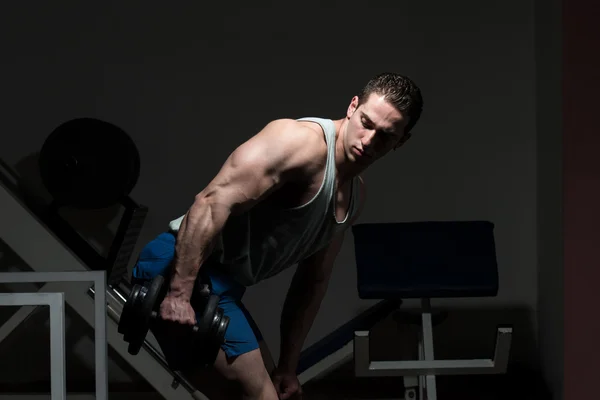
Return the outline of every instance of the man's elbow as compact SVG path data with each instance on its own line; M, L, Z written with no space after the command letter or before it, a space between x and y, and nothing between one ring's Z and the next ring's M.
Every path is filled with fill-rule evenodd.
M297 276L298 274L300 279L305 285L313 287L323 286L327 286L331 276L331 272L324 270L320 268L299 268L297 271Z
M322 292L324 293L327 289L330 281L329 277L318 277L320 278L316 278L313 282L313 287L314 287L316 291Z

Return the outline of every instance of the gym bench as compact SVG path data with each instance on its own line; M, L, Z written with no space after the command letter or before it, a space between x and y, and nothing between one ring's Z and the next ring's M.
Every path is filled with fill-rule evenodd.
M498 292L498 272L492 222L486 221L460 221L438 222L426 222L358 224L353 227L359 298L381 300L380 302L302 352L298 372L302 384L323 377L345 363L353 360L355 377L403 377L404 395L405 400L437 400L436 375L505 374L508 363L512 334L512 326L497 326L496 342L491 359L441 360L434 358L433 329L436 318L432 316L431 300L438 298L471 298L496 296ZM400 309L402 300L421 299L420 317L409 322L420 325L417 360L390 361L371 360L369 348L370 331L377 323Z

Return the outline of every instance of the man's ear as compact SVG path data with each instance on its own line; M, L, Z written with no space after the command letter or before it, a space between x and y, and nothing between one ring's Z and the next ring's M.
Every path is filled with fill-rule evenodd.
M354 96L351 101L348 107L347 112L347 117L348 119L353 115L356 110L358 106L359 101L358 96Z

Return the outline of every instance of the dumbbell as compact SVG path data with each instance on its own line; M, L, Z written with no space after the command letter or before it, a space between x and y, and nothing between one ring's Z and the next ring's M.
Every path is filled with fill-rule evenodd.
M118 332L124 336L124 341L128 343L128 352L133 355L138 354L152 323L160 319L159 308L166 293L163 276L158 275L151 281L143 285L138 284L134 285L123 307L118 326ZM202 305L201 316L197 320L197 324L190 327L195 342L202 350L202 357L205 365L212 365L216 359L220 345L224 343L224 336L229 324L229 317L225 316L222 309L218 305L220 299L218 295L212 294L206 285L197 284L192 298L194 303ZM199 295L201 301L196 301Z

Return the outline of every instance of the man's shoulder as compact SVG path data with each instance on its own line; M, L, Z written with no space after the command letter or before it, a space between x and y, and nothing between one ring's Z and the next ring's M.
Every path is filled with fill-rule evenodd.
M311 140L311 131L296 120L290 119L277 119L269 122L257 133L239 146L236 150L246 152L251 152L259 156L264 156L271 153L277 157L286 157L302 148L301 144Z
M261 133L270 139L272 144L275 144L278 148L278 153L294 164L299 168L309 167L314 165L315 163L319 164L326 159L327 151L327 147L323 131L317 124L306 121L290 119L278 119L272 121L267 124Z
M278 119L269 122L256 134L236 148L229 157L226 164L240 170L256 170L268 176L278 176L277 181L285 180L290 181L305 180L316 173L326 163L327 147L323 138L323 132L319 133L312 127L307 126L299 121L291 119Z
M311 120L301 120L286 118L274 120L268 123L263 130L283 139L291 141L313 140L315 139L320 141L324 141L324 135L322 127L317 123Z

